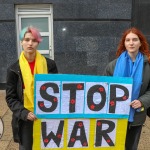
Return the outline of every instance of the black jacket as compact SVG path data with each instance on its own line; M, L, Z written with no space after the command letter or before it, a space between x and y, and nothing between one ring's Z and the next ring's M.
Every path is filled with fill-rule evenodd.
M13 113L12 116L12 123L13 137L15 142L20 142L19 131L19 130L21 126L22 120L25 121L27 121L27 116L29 112L30 111L25 108L24 109L23 100L23 81L21 72L19 64L19 61L17 61L17 62L10 66L7 70L7 74L6 89L6 101L8 106ZM56 65L54 61L50 59L46 58L48 70L48 73L58 73Z

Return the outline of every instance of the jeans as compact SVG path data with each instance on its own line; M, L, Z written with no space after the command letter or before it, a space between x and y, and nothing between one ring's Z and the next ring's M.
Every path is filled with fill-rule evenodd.
M28 120L29 121L23 121L20 132L21 142L19 145L19 150L32 150L33 138L33 122Z
M137 150L140 137L142 129L142 125L136 126L130 126L130 123L128 123L127 131L126 138L125 147L126 149L124 150Z

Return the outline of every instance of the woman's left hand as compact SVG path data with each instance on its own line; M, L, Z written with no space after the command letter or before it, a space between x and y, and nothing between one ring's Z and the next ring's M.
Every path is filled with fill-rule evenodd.
M130 104L131 107L135 109L140 108L142 107L142 103L138 100L133 100Z

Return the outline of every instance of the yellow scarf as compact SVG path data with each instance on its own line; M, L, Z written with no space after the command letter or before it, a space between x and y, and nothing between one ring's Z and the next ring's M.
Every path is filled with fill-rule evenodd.
M32 75L31 70L29 64L24 55L24 52L22 52L19 59L19 64L20 66L23 79L24 87L25 87L24 92L24 107L29 110L33 112L34 104L34 75ZM34 70L34 74L46 74L48 73L47 64L45 57L43 57L36 49L36 54Z

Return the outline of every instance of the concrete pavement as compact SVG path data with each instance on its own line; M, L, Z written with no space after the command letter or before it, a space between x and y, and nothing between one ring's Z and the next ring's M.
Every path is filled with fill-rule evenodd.
M2 119L4 123L4 132L2 138L0 140L0 150L18 150L18 144L14 143L12 138L11 121L10 123L11 119L11 114L12 114L10 110L9 110L5 101L5 92L4 90L0 90L0 116ZM149 145L150 141L150 118L147 118L147 119L144 126L143 125L142 133L139 145L138 150L150 150L150 143Z

